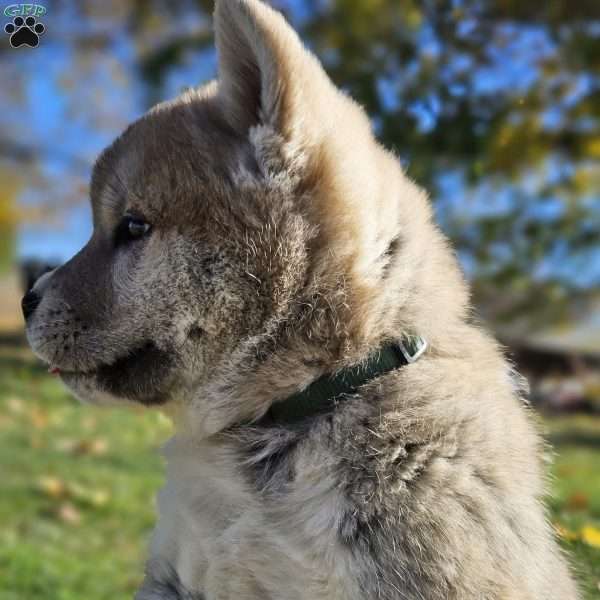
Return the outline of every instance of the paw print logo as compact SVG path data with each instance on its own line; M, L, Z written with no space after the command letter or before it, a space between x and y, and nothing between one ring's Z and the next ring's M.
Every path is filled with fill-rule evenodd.
M7 23L4 28L5 32L10 35L10 45L15 48L25 45L35 49L39 42L39 36L45 32L45 27L41 22L37 22L34 16L28 16L25 20L20 16L16 16L11 23Z

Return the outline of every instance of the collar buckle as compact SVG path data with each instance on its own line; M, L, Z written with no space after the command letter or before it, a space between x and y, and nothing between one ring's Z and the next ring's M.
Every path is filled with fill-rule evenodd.
M428 348L428 343L426 339L418 335L404 335L401 339L397 341L397 346L405 360L410 364L415 363Z

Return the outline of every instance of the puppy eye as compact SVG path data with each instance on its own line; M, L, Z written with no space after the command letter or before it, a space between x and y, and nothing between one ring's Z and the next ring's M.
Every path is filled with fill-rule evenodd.
M127 217L127 224L128 232L131 238L137 238L141 237L147 233L150 229L150 225L142 220L131 217Z
M129 216L125 216L119 224L116 233L116 241L117 245L121 244L141 238L148 234L151 228L150 224L137 217Z

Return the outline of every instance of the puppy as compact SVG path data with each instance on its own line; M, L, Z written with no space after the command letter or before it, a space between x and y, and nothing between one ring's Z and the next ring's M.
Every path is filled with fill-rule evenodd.
M23 300L30 346L83 402L130 402L162 407L173 416L177 432L164 450L168 461L167 485L159 494L159 517L145 579L136 600L366 600L570 600L578 596L544 514L543 447L522 399L521 384L495 342L469 319L468 290L449 245L434 223L426 195L403 174L396 158L377 143L364 110L337 89L281 16L258 0L218 0L215 17L220 79L157 106L127 129L97 160L91 183L94 231L89 243L68 263L41 278Z

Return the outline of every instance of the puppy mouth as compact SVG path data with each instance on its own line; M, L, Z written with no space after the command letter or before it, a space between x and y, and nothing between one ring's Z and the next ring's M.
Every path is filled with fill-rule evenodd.
M123 355L119 356L109 363L101 363L91 369L72 369L64 368L54 364L50 364L48 368L49 373L56 376L72 376L91 377L101 373L105 373L113 369L121 371L125 370L129 367L133 367L154 351L158 351L157 345L149 341L133 348Z
M91 370L80 371L74 370L65 370L58 366L51 365L48 371L54 375L60 376L64 383L70 385L82 380L93 380L93 385L117 397L121 397L147 404L158 404L164 402L170 387L171 374L174 362L173 353L159 348L152 342L147 342L142 345L134 348L122 356L107 364L102 364Z

